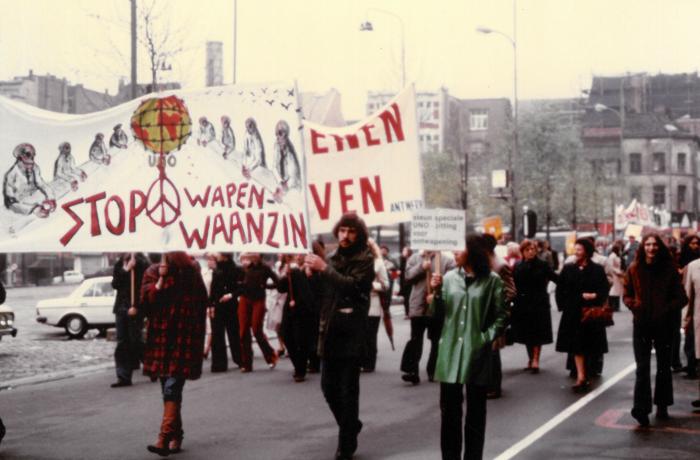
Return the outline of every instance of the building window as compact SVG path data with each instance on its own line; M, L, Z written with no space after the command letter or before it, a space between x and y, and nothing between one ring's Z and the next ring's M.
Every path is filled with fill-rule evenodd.
M654 152L653 155L653 167L652 171L655 173L665 173L665 154L662 152Z
M641 163L641 154L639 153L631 153L629 158L630 162L630 174L641 174L642 170Z
M677 210L681 211L685 211L686 209L686 195L687 189L686 185L678 185L677 190Z
M686 153L678 153L677 158L677 172L680 173L685 173L686 171Z
M488 129L488 109L472 109L470 112L470 129L473 131L484 130Z
M661 185L655 185L653 188L653 205L656 206L665 206L665 186Z
M631 187L630 188L630 200L634 200L635 199L639 202L641 202L641 187L637 186L633 186Z
M423 107L423 102L418 102L418 107L421 108Z
M429 101L426 102L426 107L429 107L427 108L431 107L431 102Z

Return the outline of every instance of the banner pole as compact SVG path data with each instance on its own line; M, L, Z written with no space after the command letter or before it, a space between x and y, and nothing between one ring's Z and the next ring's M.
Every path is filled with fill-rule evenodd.
M297 111L299 124L298 129L300 133L300 140L302 156L302 169L303 171L302 184L304 192L305 216L308 239L307 240L307 250L311 253L313 247L312 238L313 234L310 219L308 197L309 190L307 168L307 151L305 143L303 108L301 105L301 100L297 80L294 80L294 87L296 98Z
M130 305L133 309L135 306L135 267L136 269L135 265L130 271L130 301L131 303ZM131 260L135 260L135 254L131 252Z

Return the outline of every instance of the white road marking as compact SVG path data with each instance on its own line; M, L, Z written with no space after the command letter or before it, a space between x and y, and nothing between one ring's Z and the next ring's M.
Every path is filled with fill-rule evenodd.
M592 401L608 389L624 378L636 369L636 363L632 363L606 381L599 387L569 406L546 423L512 446L495 458L495 460L508 460L514 457L582 408Z

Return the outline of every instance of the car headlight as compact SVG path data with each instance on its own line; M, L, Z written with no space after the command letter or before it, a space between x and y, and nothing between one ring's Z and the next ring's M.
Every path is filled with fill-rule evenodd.
M4 316L0 316L0 327L6 327L8 325L6 317L3 315Z
M14 316L13 314L9 314L7 317L7 322L8 326L12 326L14 322Z

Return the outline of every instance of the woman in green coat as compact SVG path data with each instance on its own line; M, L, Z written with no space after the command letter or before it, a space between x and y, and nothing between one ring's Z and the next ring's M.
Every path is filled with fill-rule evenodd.
M436 293L430 308L444 310L444 320L438 351L435 379L441 383L440 399L441 417L441 448L443 460L482 459L486 416L487 387L489 380L493 340L504 330L506 318L503 282L496 274L491 272L488 258L481 236L471 235L467 238L466 251L456 252L454 257L458 268L449 272L443 277L435 273L431 279L431 285ZM461 429L465 387L467 403L463 434ZM465 446L462 458L463 437Z

